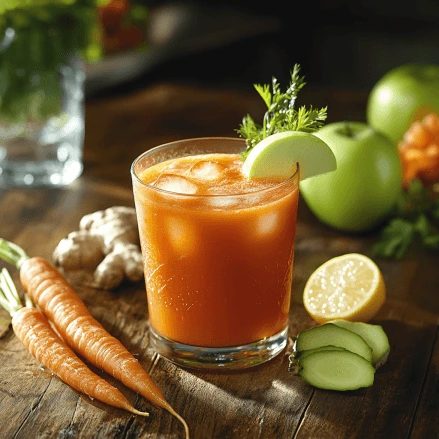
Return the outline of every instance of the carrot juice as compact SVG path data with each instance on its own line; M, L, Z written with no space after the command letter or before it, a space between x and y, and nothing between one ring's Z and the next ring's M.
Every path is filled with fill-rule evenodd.
M258 364L271 358L284 348L287 340L299 182L299 171L283 182L275 179L251 180L242 175L242 159L240 155L245 146L244 140L228 138L201 138L175 142L152 149L136 159L132 167L133 187L144 265L152 345L161 354L176 363L197 367L213 367L240 368Z

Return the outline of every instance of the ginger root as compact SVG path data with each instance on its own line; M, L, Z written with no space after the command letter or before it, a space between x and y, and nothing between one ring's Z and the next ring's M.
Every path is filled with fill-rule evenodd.
M54 264L79 282L97 288L112 289L120 285L125 278L136 283L143 277L143 265L139 239L135 209L130 207L120 206L114 206L109 208L86 215L80 220L79 229L70 233L60 241L53 253Z

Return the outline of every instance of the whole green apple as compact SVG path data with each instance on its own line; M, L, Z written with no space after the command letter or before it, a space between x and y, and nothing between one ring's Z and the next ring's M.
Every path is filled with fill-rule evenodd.
M402 170L397 150L388 138L363 122L335 122L324 126L313 134L328 144L336 157L337 167L336 171L306 179L300 183L300 192L306 203L310 209L320 221L334 228L348 232L364 232L375 228L388 218L402 190Z
M422 117L431 112L439 113L439 65L417 64L407 64L395 68L386 73L375 85L369 94L366 111L368 124L388 136L395 144L401 140L413 121L422 119Z

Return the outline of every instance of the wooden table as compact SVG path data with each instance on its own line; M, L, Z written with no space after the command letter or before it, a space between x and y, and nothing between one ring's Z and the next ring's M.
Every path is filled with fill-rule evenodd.
M350 252L360 252L372 257L371 246L378 235L354 236L339 233L320 224L301 201L297 232L290 333L291 341L286 351L267 364L243 372L213 373L182 369L157 356L148 345L148 313L143 282L125 285L113 291L102 291L81 287L76 290L95 317L136 355L174 407L188 421L193 439L379 438L437 438L439 434L439 255L420 252L411 254L401 261L377 260L387 284L388 299L374 321L384 326L391 343L391 353L387 363L377 371L374 386L350 393L316 390L288 372L288 356L294 338L299 331L314 325L301 304L301 294L307 277L322 263L333 256ZM30 255L40 255L50 260L56 244L69 232L78 228L80 218L85 214L115 205L133 206L129 168L134 158L145 150L161 143L181 138L216 135L234 136L243 115L249 113L256 119L263 115L262 103L253 89L233 89L157 82L125 96L103 98L88 102L86 112L85 168L82 176L70 186L59 189L9 189L0 191L1 236L24 247ZM68 438L184 438L182 425L167 413L122 387L124 393L137 407L152 412L149 418L137 417L92 400L73 390L43 369L20 344L7 324L2 323L0 331L0 436L5 439ZM321 91L305 87L300 97L301 103L329 106L329 120L364 120L366 93L337 90ZM1 310L0 318L6 318L7 314Z

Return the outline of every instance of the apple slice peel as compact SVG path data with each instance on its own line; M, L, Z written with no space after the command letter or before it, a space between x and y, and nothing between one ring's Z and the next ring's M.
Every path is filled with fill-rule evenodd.
M257 144L249 153L244 162L243 167L243 174L249 178L287 178L293 175L295 171L297 162L299 163L300 173L300 180L327 173L336 170L336 158L330 147L322 140L310 133L297 131L287 131L268 136Z

